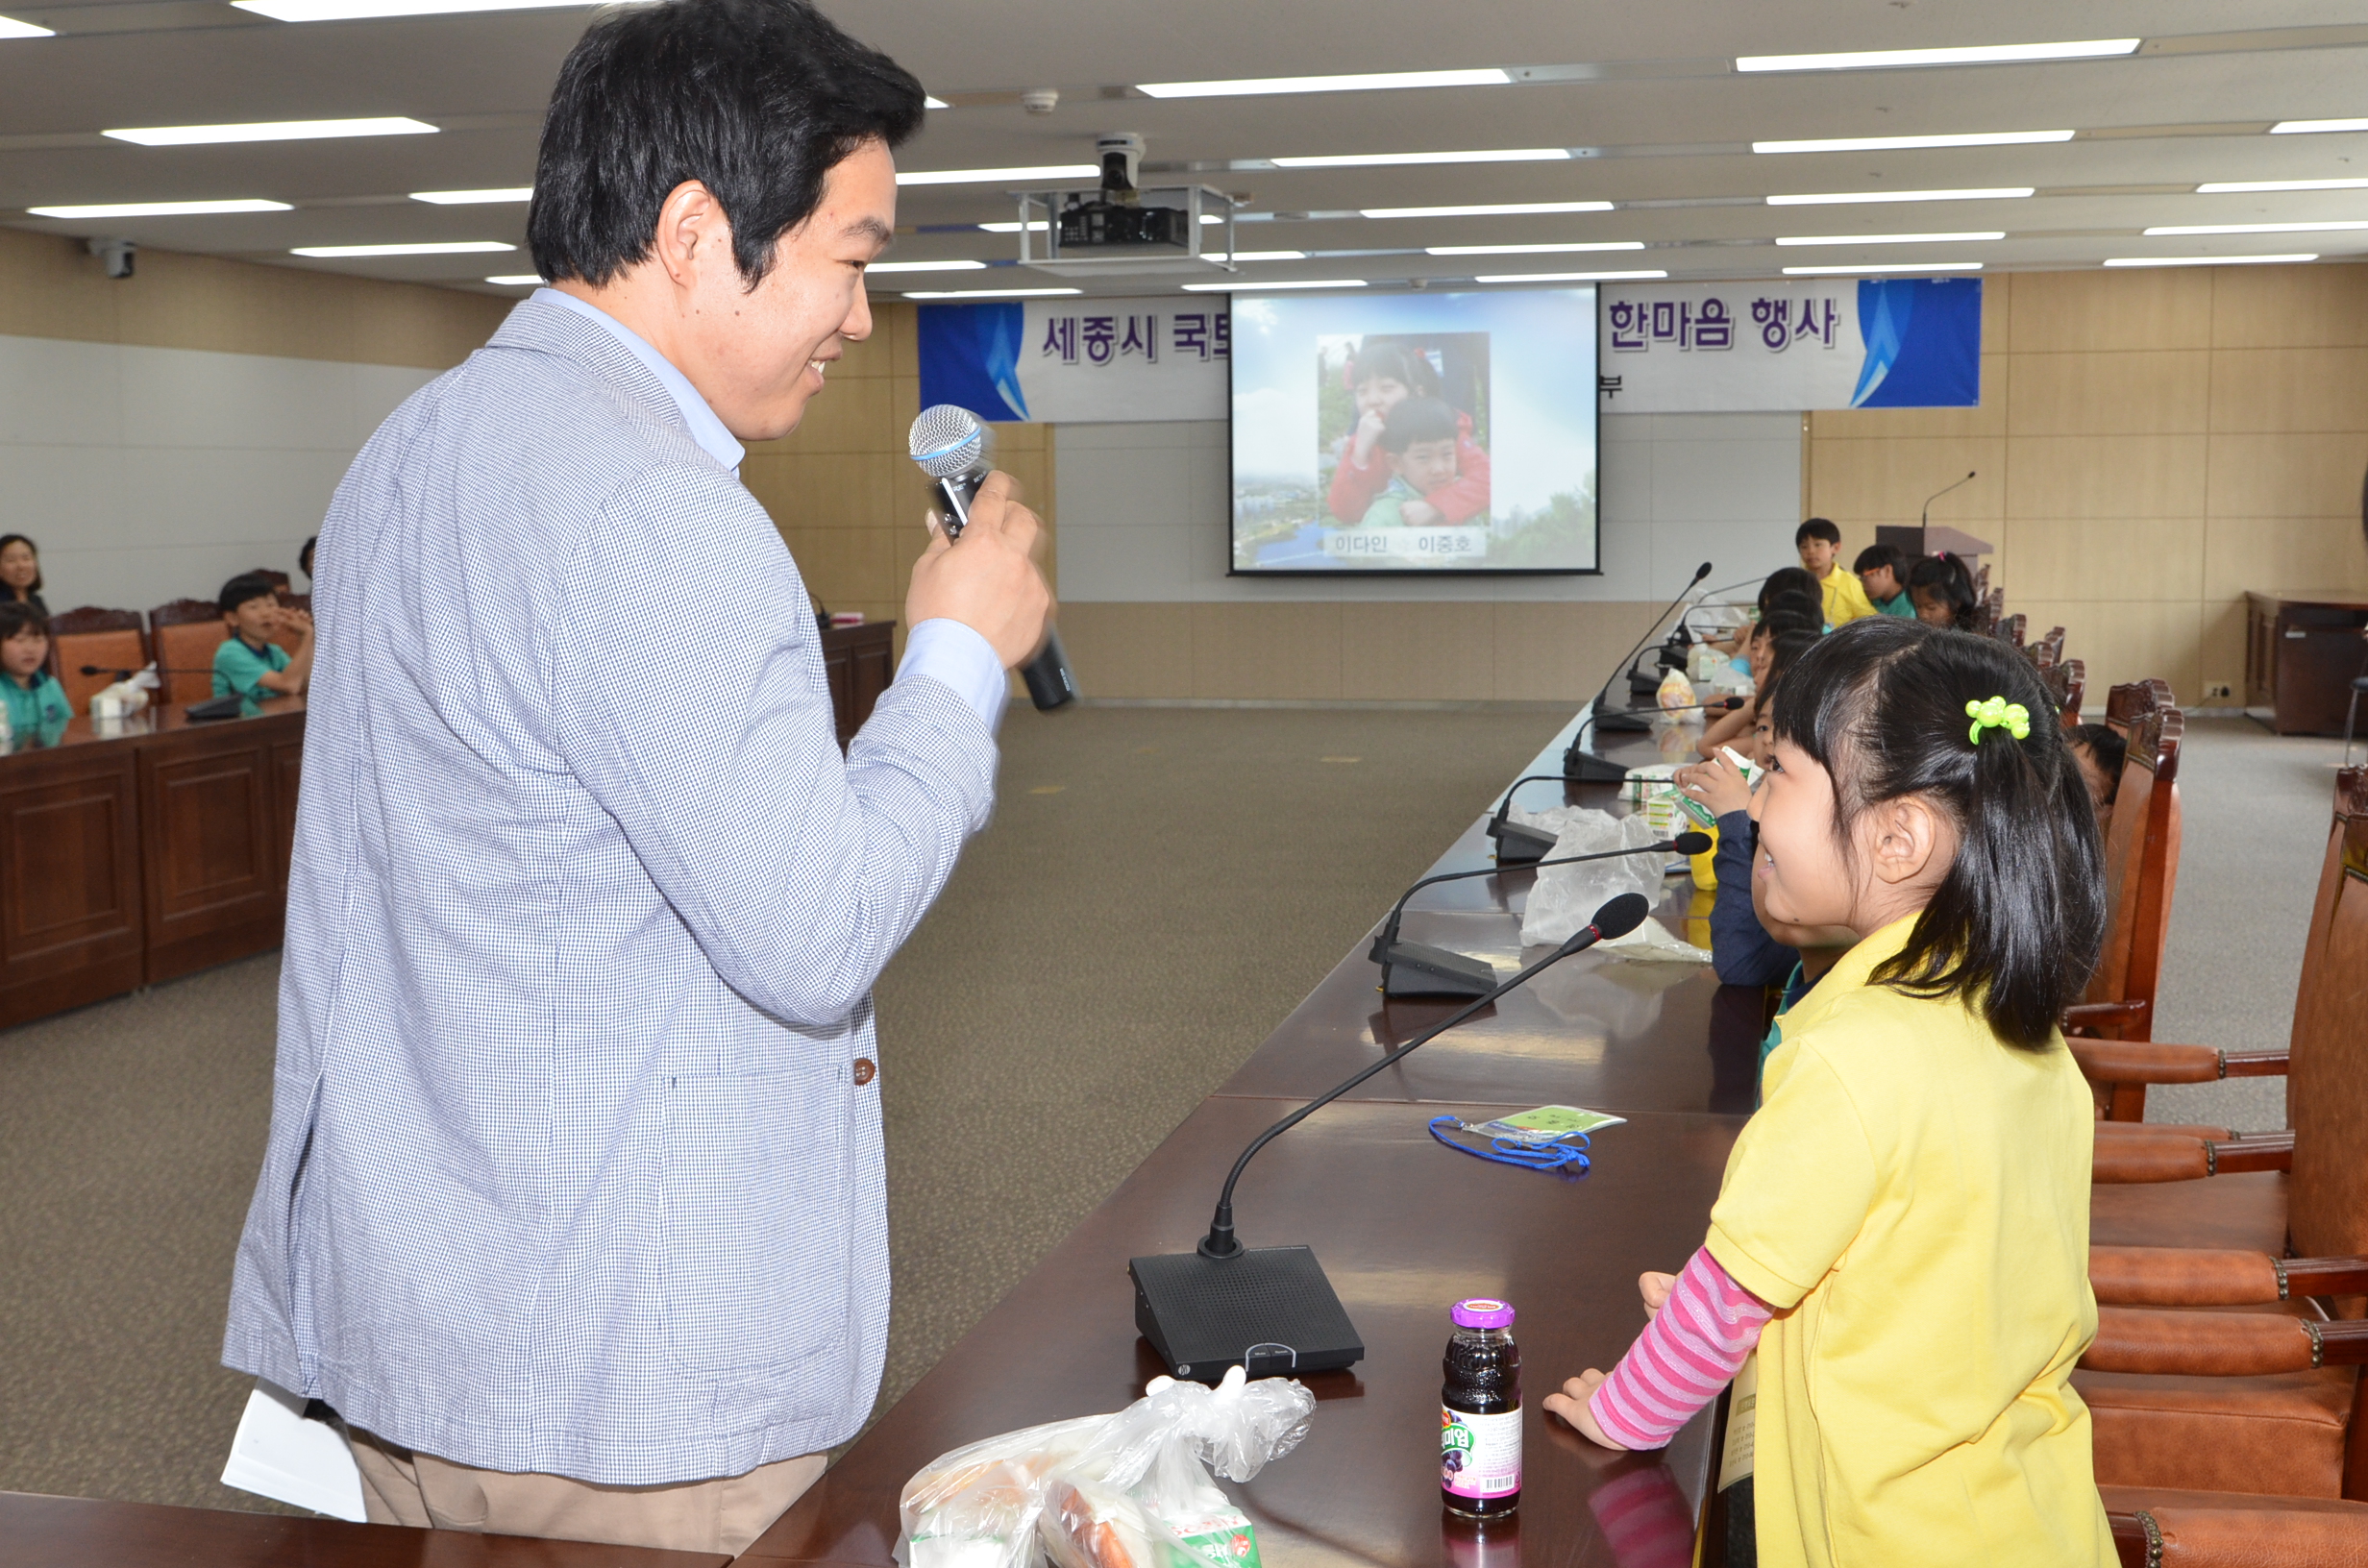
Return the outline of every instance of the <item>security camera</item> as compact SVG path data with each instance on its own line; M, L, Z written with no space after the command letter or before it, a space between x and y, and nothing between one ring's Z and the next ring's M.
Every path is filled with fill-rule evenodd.
M1026 113L1035 116L1045 116L1054 112L1060 97L1058 89L1048 87L1026 89L1020 94L1020 101Z
M1136 133L1105 133L1097 137L1097 157L1101 168L1103 188L1131 188L1136 185L1140 162L1146 149L1145 137Z
M133 241L93 237L86 240L87 252L102 261L105 276L111 279L128 279L134 277L137 248Z

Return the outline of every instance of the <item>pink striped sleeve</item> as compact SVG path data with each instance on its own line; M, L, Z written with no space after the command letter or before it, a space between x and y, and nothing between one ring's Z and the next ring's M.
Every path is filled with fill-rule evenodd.
M1605 1434L1631 1450L1663 1447L1688 1420L1714 1399L1748 1359L1772 1310L1737 1284L1705 1249L1696 1251L1681 1273L1666 1303L1590 1401L1590 1409Z

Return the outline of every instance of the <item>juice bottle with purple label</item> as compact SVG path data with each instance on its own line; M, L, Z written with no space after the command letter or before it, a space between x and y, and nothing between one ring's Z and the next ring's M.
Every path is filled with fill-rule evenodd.
M1492 1298L1475 1298L1457 1303L1450 1312L1456 1329L1444 1354L1441 1444L1443 1502L1447 1509L1468 1517L1491 1518L1511 1514L1518 1507L1522 1454L1518 1349L1510 1332L1516 1315L1510 1304Z

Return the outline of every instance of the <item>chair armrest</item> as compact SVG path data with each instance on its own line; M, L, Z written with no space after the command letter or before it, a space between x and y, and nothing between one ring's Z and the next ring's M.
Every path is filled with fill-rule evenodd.
M2224 1076L2223 1053L2208 1046L2142 1041L2123 1041L2072 1038L2066 1041L2084 1076L2092 1083L2109 1084L2193 1083L2215 1082Z
M2288 1568L2294 1564L2348 1563L2368 1560L2368 1517L2359 1513L2322 1511L2301 1498L2294 1508L2183 1507L2108 1512L2118 1560L2126 1568Z
M2209 1146L2204 1139L2168 1134L2155 1137L2134 1136L2101 1137L2096 1139L2092 1162L2092 1182L2109 1185L2128 1185L2203 1180L2213 1174ZM2124 1126L2140 1126L2144 1124L2120 1123Z
M2075 1004L2066 1008L2062 1015L2062 1024L2067 1033L2079 1032L2083 1033L2105 1028L2143 1028L2151 1022L2151 1001L2143 999L2128 999L2119 1001Z
M2335 1364L2359 1364L2368 1360L2368 1321L2321 1322L2274 1313L2219 1313L2106 1306L2100 1309L2098 1335L2079 1363L2090 1371L2195 1376L2258 1376L2299 1372Z
M2268 1305L2285 1298L2277 1262L2264 1253L2233 1250L2168 1247L2091 1246L2088 1277L2100 1305L2137 1307L2182 1307Z

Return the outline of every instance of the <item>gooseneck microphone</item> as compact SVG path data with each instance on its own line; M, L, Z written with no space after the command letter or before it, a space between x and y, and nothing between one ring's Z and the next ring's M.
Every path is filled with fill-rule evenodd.
M1252 1158L1282 1133L1566 957L1637 928L1650 909L1643 895L1629 892L1603 904L1589 924L1556 949L1265 1130L1242 1152L1225 1179L1209 1231L1194 1252L1130 1259L1128 1271L1136 1286L1136 1325L1174 1376L1215 1384L1237 1362L1252 1377L1348 1366L1364 1357L1362 1340L1311 1249L1303 1245L1246 1249L1236 1237L1232 1203L1236 1185Z
M974 415L957 405L941 404L923 410L910 429L907 448L915 463L932 479L948 539L957 540L969 522L971 502L992 471L992 434ZM1058 708L1077 699L1078 692L1055 626L1048 625L1045 645L1021 672L1034 706L1042 712Z
M185 717L192 723L203 723L236 718L243 713L246 699L234 693L184 705ZM79 669L82 675L109 675L118 683L143 672L85 664ZM210 669L166 669L150 666L145 668L160 675L199 674L210 676L215 673Z
M1977 477L1978 471L1971 471L1963 478L1944 487L1927 499L1923 505L1919 520L1919 530L1928 526L1930 505L1935 501Z
M1503 868L1492 867L1430 876L1414 883L1396 902L1369 950L1369 959L1383 968L1380 988L1385 996L1466 996L1483 993L1497 984L1494 968L1485 960L1423 944L1399 941L1401 919L1412 896L1422 889L1443 882L1493 874ZM1690 858L1715 847L1709 834L1690 830L1668 840L1640 846L1527 862L1527 868L1536 870L1652 853L1671 853Z
M1606 702L1612 684L1656 634L1665 621L1713 570L1713 562L1703 561L1683 590L1654 621L1616 667L1590 706L1576 735L1566 751L1564 760L1565 777L1576 781L1619 783L1625 779L1628 770L1585 748L1588 726L1596 724L1607 712Z

